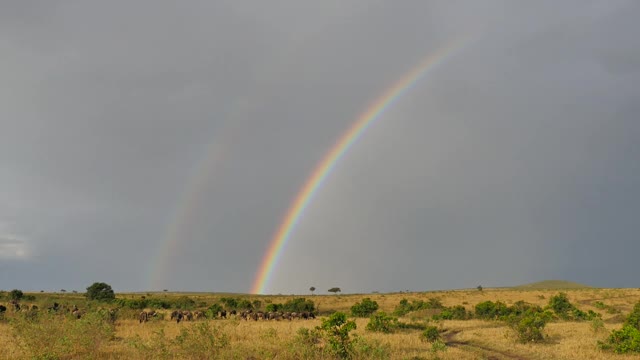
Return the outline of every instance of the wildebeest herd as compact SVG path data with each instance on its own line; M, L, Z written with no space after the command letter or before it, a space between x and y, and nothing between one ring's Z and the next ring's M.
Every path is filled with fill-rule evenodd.
M315 314L312 312L282 312L284 311L275 312L271 311L267 312L250 310L239 311L233 310L220 310L214 316L219 319L226 319L232 317L243 319L247 321L252 320L256 321L261 320L274 320L278 321L282 320L309 319L315 319ZM68 314L74 318L79 319L86 314L86 310L79 309L77 305L70 306L61 304L56 302L45 309L50 313L59 314ZM207 318L205 312L198 310L194 311L186 310L173 310L170 314L170 321L175 320L178 324L182 321L193 321ZM142 311L138 314L139 323L144 323L153 319L162 318L161 313L154 310ZM39 308L35 305L23 305L14 300L9 303L9 308L17 312L24 311L37 312ZM110 322L115 322L119 308L98 309ZM0 315L9 309L4 305L0 305Z
M256 321L261 320L288 320L290 321L296 319L315 319L315 314L312 312L271 312L253 311L252 309L239 312L235 310L226 311L226 310L217 311L216 317L220 319L226 319L230 316L238 317L247 321L252 320ZM206 318L204 311L175 310L170 313L170 320L175 320L178 324L182 321L192 321ZM139 323L143 323L159 316L160 314L154 310L142 311L138 315Z

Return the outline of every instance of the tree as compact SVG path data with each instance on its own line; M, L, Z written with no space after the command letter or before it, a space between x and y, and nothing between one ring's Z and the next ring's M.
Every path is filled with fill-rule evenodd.
M61 289L60 292L65 293L66 293L66 290L65 289Z
M91 300L108 301L115 299L115 294L111 286L105 283L101 282L96 282L87 288L86 297Z
M477 288L478 291L483 291L483 287L480 285L478 285Z
M341 292L341 289L338 287L332 287L334 288L331 288L327 291L329 292L331 292L336 293Z
M10 301L11 300L18 300L22 299L24 295L22 291L17 289L13 289L9 294Z
M316 288L312 286L312 287L309 288L309 289L311 292L313 296L313 292L317 289Z

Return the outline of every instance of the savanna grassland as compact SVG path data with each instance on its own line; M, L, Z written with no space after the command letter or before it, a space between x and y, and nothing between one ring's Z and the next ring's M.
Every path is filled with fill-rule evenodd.
M334 358L381 359L638 359L639 353L618 354L612 349L602 349L598 342L607 343L612 330L620 330L640 298L640 289L602 289L598 288L548 289L533 287L514 288L379 294L278 296L184 293L117 294L116 300L108 303L88 300L81 294L61 294L33 293L20 300L21 310L12 309L7 292L0 300L8 309L0 318L0 359L175 359L330 359ZM225 299L248 300L259 312L274 304L284 304L300 297L313 301L317 317L313 319L244 320L237 316L220 319L210 310L206 319L179 322L169 319L172 308L156 310L160 314L141 324L138 318L141 310L132 308L143 300L160 301L192 310L218 309L226 305ZM369 316L356 318L351 315L354 304L374 304L379 326L371 326ZM47 310L55 302L71 309L74 305L83 312L80 317ZM488 312L498 309L526 309L503 317ZM551 303L558 308L567 305L567 317L554 313ZM104 314L118 307L114 321ZM335 316L335 312L347 314L346 319ZM36 305L38 310L23 310Z

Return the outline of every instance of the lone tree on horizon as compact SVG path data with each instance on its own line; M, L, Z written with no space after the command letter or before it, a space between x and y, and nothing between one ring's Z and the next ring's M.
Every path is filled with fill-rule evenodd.
M91 300L110 301L115 299L115 294L111 286L105 283L101 282L96 282L87 288L86 297Z
M334 288L330 288L328 291L328 292L332 292L338 294L336 293L341 292L341 289L338 287L332 287Z
M313 292L317 289L313 286L308 289L311 291L311 292L313 296Z

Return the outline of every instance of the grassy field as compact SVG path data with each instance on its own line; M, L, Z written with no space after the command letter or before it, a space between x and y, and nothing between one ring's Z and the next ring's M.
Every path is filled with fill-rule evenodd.
M300 328L315 329L328 314L338 311L349 314L352 305L366 297L379 303L380 310L391 314L402 299L419 300L439 299L445 306L461 305L472 311L476 304L489 300L501 301L509 305L521 300L544 307L560 290L556 288L521 287L514 288L406 293L347 295L307 295L301 296L314 301L320 316L314 320L248 321L237 319L210 319L178 323L169 320L170 309L160 311L165 317L140 324L137 319L138 310L121 309L114 327L101 327L100 319L84 318L79 320L66 317L46 317L28 322L23 312L7 311L0 322L0 359L15 359L41 357L104 359L216 358L225 359L279 359L326 358L330 355L322 349L328 345L321 338L316 344L300 333ZM597 345L598 340L605 340L611 330L621 328L626 316L640 300L640 289L605 289L584 287L564 289L570 301L583 311L593 310L603 315L600 326L594 328L594 321L571 321L553 320L544 328L545 340L540 343L518 343L515 334L503 321L471 320L430 320L431 310L414 311L399 318L405 324L428 324L438 326L445 349L434 354L432 344L421 340L421 329L402 328L388 334L364 330L369 318L354 319L358 327L351 333L358 336L354 358L427 359L437 358L446 359L637 359L638 355L620 355L600 350ZM22 301L23 306L36 304L42 310L54 302L72 305L88 310L114 306L87 302L81 294L50 294L36 293L34 301ZM131 299L146 298L175 299L187 296L195 301L195 307L204 309L230 295L195 293L159 293L155 294L118 294L119 298ZM270 303L283 303L298 296L266 296L236 295L251 301L259 300L263 307ZM8 305L6 298L0 302ZM63 350L54 352L56 346Z

